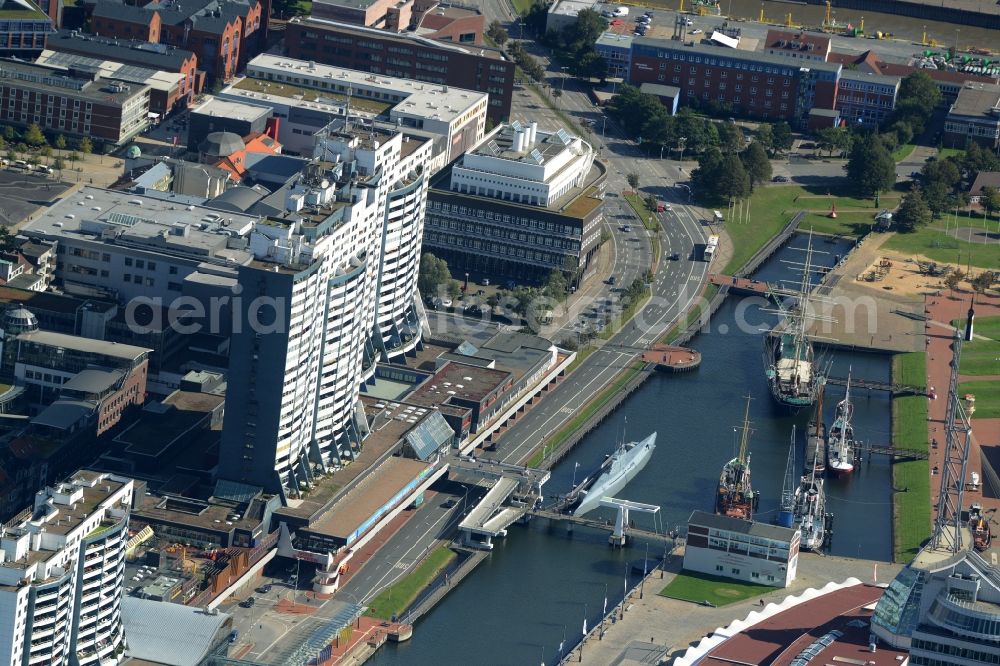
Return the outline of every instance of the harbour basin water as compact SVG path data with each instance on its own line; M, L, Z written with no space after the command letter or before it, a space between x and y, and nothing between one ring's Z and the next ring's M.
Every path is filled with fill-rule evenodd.
M712 510L719 472L738 446L734 430L740 423L747 393L751 394L751 463L754 487L762 496L757 516L771 522L777 511L792 425L798 427L796 474L802 467L807 410L794 414L778 409L771 399L762 368L761 333L739 330L737 316L765 330L777 320L757 303L748 306L732 296L712 319L710 329L690 343L703 354L702 366L694 373L654 376L556 467L545 489L548 494L566 492L575 476L594 468L623 436L636 441L655 429L658 433L657 448L645 469L618 494L620 498L662 506L660 525L669 531L683 525L693 509ZM512 527L486 561L417 625L412 641L383 649L371 663L420 665L556 663L561 640L567 648L579 639L585 616L590 627L600 618L606 593L609 608L622 598L627 578L630 587L639 579L626 572L629 563L645 556L647 545L640 541L620 550L607 546L608 532L578 528L569 534L565 525L536 520ZM827 480L828 510L835 514L831 553L888 561L892 553L890 467L887 458L865 459L851 478ZM855 430L860 440L888 444L890 433L889 396L881 392L855 391ZM849 366L857 378L889 380L889 357L865 353L830 351L832 376L846 376ZM797 281L800 274L789 261L801 261L806 238L800 234L759 270L757 279ZM830 266L849 246L844 242L817 241L817 264ZM824 411L829 424L844 389L828 385ZM653 522L647 515L634 515L636 524L652 528ZM589 515L613 519L612 511L601 508ZM653 545L649 556L663 556Z

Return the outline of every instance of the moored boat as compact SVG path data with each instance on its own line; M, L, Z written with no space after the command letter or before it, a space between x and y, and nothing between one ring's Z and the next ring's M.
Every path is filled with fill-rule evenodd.
M844 476L851 474L854 470L856 455L856 445L853 428L851 421L853 414L853 405L850 399L850 391L851 377L849 372L844 400L838 402L836 417L831 427L827 444L827 467L833 475Z
M748 449L749 431L749 409L750 399L748 395L738 455L723 466L718 487L716 499L716 513L745 520L752 520L754 510L758 507L759 498L753 490L751 485L750 454Z

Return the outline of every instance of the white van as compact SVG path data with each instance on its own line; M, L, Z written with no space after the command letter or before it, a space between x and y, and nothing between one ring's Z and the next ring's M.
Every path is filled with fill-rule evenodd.
M629 15L629 8L624 6L616 6L612 11L612 15L615 17L624 17Z

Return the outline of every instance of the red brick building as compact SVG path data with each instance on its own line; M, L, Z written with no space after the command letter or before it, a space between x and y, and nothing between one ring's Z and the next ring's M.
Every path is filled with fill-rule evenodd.
M762 50L767 54L781 56L801 60L826 61L831 50L831 40L828 36L808 33L776 30L768 30Z
M156 0L143 6L126 5L114 0L98 0L92 12L91 29L96 35L165 44L194 52L209 81L229 80L244 66L247 60L263 50L270 0L235 0L228 2L217 0Z
M689 106L715 104L736 114L768 120L783 120L805 126L810 109L834 109L841 66L820 61L796 62L788 57L702 44L685 44L671 40L640 37L633 40L629 79L630 84L637 86L647 83L675 86L681 90L680 105Z
M395 77L424 81L488 93L490 98L487 115L496 124L510 115L516 66L497 49L477 46L470 48L445 41L417 38L408 33L378 32L331 21L319 21L304 17L291 20L287 25L285 41L287 54L294 58Z

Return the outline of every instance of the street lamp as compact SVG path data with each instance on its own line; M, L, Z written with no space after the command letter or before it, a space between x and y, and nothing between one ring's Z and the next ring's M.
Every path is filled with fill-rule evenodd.
M680 146L680 161L683 161L683 156L686 145L687 137L679 137L678 141Z

